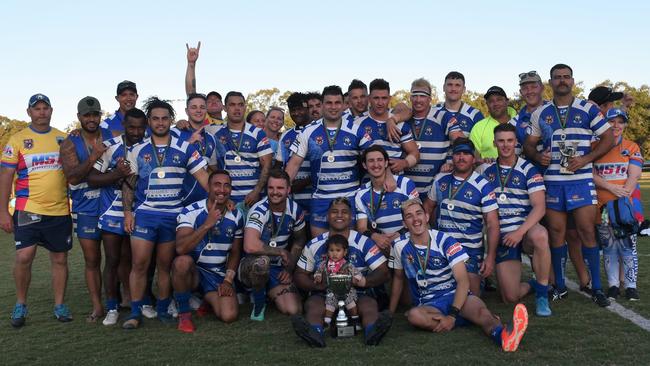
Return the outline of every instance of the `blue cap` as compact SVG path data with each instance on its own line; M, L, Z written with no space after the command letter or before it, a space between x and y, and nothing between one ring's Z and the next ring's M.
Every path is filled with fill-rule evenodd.
M619 116L623 118L626 123L628 122L628 117L627 115L622 109L618 108L610 108L606 113L606 120L609 121L614 118Z
M28 107L33 107L39 102L45 102L48 106L52 106L49 98L43 94L39 93L30 97Z
M462 152L466 152L472 154L474 154L474 149L472 145L463 143L453 147L452 152L454 154Z

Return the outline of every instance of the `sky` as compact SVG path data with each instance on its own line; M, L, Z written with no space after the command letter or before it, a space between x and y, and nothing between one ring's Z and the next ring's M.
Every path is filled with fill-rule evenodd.
M320 90L327 85L337 84L345 88L354 77L369 83L373 78L383 78L390 82L392 91L409 88L411 81L422 76L430 80L442 98L442 84L447 71L456 70L465 74L467 89L483 93L492 85L502 86L509 96L516 96L518 73L536 70L546 80L551 65L565 63L573 67L576 82L582 81L588 91L603 80L624 81L636 87L649 83L650 48L649 1L418 1L207 1L28 1L3 1L0 16L0 115L28 121L26 110L29 97L39 92L50 97L54 110L52 124L61 129L76 120L76 103L87 94L99 98L103 111L112 112L118 107L115 98L117 83L125 79L137 82L140 101L153 94L165 99L184 99L184 77L186 66L186 43L202 42L197 68L198 92L239 90L246 94L273 87L294 91ZM184 117L183 102L176 102L177 115Z

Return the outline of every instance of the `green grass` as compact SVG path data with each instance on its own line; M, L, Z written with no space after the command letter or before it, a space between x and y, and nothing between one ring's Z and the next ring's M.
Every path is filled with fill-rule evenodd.
M186 335L155 321L146 321L143 327L135 331L124 331L117 327L108 328L98 324L86 324L84 319L91 309L83 278L83 258L77 244L70 254L70 277L66 299L76 317L72 323L62 324L53 319L48 256L45 250L39 249L33 268L33 277L29 295L29 314L26 327L18 330L11 328L8 321L16 297L11 272L14 256L13 240L9 235L0 234L0 318L5 319L0 324L0 365L65 364L93 365L168 364L284 364L307 365L342 364L471 364L516 364L535 365L650 364L650 334L628 321L606 310L596 307L589 299L571 292L568 300L551 304L555 315L546 319L534 317L534 298L528 297L526 303L531 314L529 329L518 352L514 354L504 354L476 327L459 328L444 336L411 329L399 311L392 328L379 347L364 347L361 336L343 340L327 339L328 347L324 349L310 349L293 334L288 319L272 309L267 309L267 320L262 323L248 321L249 305L242 306L239 321L227 326L212 317L196 319L197 333ZM640 257L639 290L642 300L636 303L620 300L623 305L650 319L650 240L644 237L638 244ZM486 300L488 307L505 321L510 321L512 306L502 304L494 293L488 293ZM646 212L650 214L650 206L647 198L644 203ZM646 198L650 197L650 189L646 188L643 193ZM645 178L642 185L650 184Z

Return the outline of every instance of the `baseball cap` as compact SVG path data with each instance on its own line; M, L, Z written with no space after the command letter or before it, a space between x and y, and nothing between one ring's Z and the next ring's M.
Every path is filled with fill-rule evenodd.
M533 82L537 82L542 83L541 78L536 71L530 71L528 72L519 74L519 85L522 85L526 83Z
M125 80L124 80L117 85L117 95L119 95L126 90L131 90L137 94L137 88L135 83L131 81Z
M626 113L626 112L619 108L610 108L606 113L606 120L608 121L614 118L619 116L623 118L626 123L628 122L628 117Z
M499 95L504 97L507 98L507 96L504 90L500 87L496 86L491 86L485 94L484 97L486 100L492 95Z
M462 152L468 152L466 153L474 154L474 148L471 144L467 143L462 143L453 147L452 153L454 154Z
M601 105L608 102L612 102L623 98L623 92L614 92L611 87L599 86L593 89L592 89L588 97L588 99L594 102L599 105Z
M39 93L35 94L36 95L31 96L29 100L28 107L34 107L37 103L41 101L46 103L48 106L52 106L49 98L43 94Z
M81 115L85 115L91 113L101 113L101 109L100 102L95 98L91 96L86 96L79 101L77 108L78 113Z

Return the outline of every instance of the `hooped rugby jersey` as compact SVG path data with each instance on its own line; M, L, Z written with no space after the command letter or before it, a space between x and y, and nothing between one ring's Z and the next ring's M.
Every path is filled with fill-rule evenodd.
M392 192L378 192L372 188L372 182L369 182L358 191L355 196L355 202L357 214L356 216L357 220L365 219L368 220L368 228L371 229L371 223L374 222L378 231L385 234L390 234L400 231L403 227L401 208L402 202L412 198L418 198L419 194L416 189L414 183L409 179L403 176L396 176L396 182L397 188Z
M386 121L380 121L373 118L368 114L366 117L360 118L354 123L358 125L359 133L363 134L364 139L370 142L363 146L364 149L374 145L382 146L386 151L390 159L402 159L405 155L402 149L402 145L411 141L413 141L413 137L410 124L402 122L398 123L396 127L401 132L400 141L397 143L391 141L388 136Z
M471 130L475 123L485 118L481 111L463 102L459 110L457 111L449 111L444 105L444 101L435 105L434 109L441 109L446 111L443 121L447 123L448 126L458 125L459 128L463 133L465 137L469 137Z
M117 182L110 186L105 186L100 189L100 195L99 210L100 222L99 227L103 230L102 221L105 221L107 225L111 226L115 229L120 228L124 217L123 210L121 183ZM118 159L126 159L128 149L124 142L124 136L120 135L104 142L106 149L102 155L95 163L93 168L101 173L105 173L117 169L117 165Z
M281 162L283 167L286 167L291 155L291 147L298 135L304 128L295 127L284 132L280 138L277 151L275 156L276 160ZM312 196L314 190L312 185L308 185L300 192L292 192L292 197L304 210L309 209ZM310 159L304 159L295 178L297 180L310 178L311 174L310 163Z

